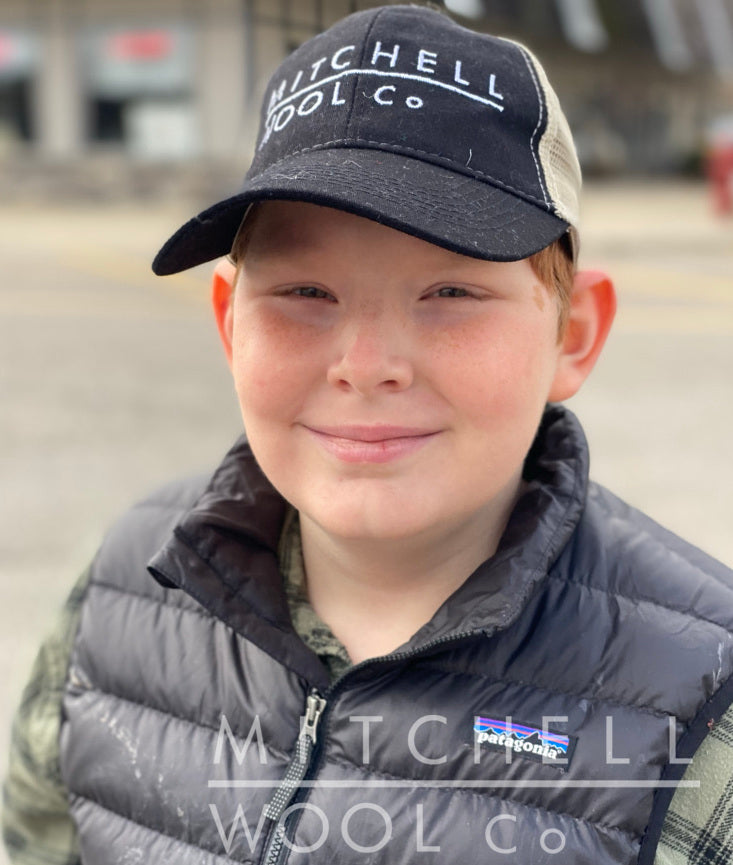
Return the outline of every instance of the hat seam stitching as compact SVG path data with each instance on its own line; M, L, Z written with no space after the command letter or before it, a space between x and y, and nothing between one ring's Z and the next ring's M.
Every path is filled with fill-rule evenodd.
M535 152L534 140L537 133L543 120L544 114L544 103L534 67L523 46L519 45L520 52L529 70L534 85L538 100L539 106L539 115L538 120L529 142L530 149L537 173L540 186L543 193L545 204L554 209L554 205L546 188L539 161Z
M343 138L324 142L289 153L265 168L263 174L280 164L296 156L306 153L326 149L334 145L349 144L364 144L376 147L386 148L397 153L403 152L423 156L428 156L453 168L465 176L477 176L490 181L497 186L520 197L553 210L552 203L545 198L540 198L510 185L478 169L472 169L466 170L464 166L440 154L422 150L404 145L397 145L392 142L381 142L368 139L354 138ZM541 187L544 193L544 187L541 182Z

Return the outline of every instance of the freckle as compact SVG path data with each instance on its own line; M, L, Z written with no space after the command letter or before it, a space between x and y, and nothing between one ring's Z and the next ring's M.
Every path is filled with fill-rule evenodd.
M537 282L534 286L534 301L540 311L543 311L545 306L544 287Z

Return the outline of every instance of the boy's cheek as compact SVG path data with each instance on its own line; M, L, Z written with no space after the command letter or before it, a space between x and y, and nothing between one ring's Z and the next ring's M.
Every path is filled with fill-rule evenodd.
M284 352L270 352L261 337L256 331L245 334L235 335L233 346L233 373L238 393L256 392L262 389L272 389L274 384L287 380L288 365L292 365L292 360L288 363L288 355Z
M273 366L289 359L292 364L297 357L299 364L307 358L312 357L322 343L324 331L328 332L328 323L305 320L302 314L298 315L289 311L286 303L284 309L263 303L258 303L238 310L234 325L234 360L253 365L259 363Z
M250 337L237 340L234 345L232 370L236 392L245 423L249 417L258 417L266 421L288 421L298 413L310 388L309 378L304 368L306 359L313 356L306 351L298 348L291 342L280 343L278 350L273 350L272 342L253 332Z
M248 418L257 418L266 423L289 422L298 413L303 402L302 388L289 384L283 385L282 382L291 382L286 369L274 369L266 370L258 367L254 369L243 369L240 374L235 375L235 386L242 414L246 424Z
M483 355L470 361L473 371L471 377L477 389L477 404L504 404L508 408L513 405L519 411L529 403L540 401L543 406L557 367L559 351L552 340L544 338L544 334L535 334L531 338L516 340L510 338L493 347Z

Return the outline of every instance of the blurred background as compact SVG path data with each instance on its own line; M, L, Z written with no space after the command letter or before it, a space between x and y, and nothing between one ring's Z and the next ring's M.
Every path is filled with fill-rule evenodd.
M259 98L274 67L299 43L349 12L379 3L316 0L0 0L0 592L0 772L4 767L11 714L41 636L111 520L130 503L173 476L213 468L240 430L238 411L207 303L210 265L171 278L153 278L148 265L158 247L188 216L238 187L252 152ZM595 373L570 406L582 417L591 445L592 475L663 523L733 567L733 461L730 454L733 419L733 0L449 0L445 5L464 24L521 39L542 58L571 122L585 172L582 265L607 269L615 278L620 304L615 330Z
M211 192L213 182L239 177L251 147L259 98L273 69L291 49L349 12L380 4L371 0L2 0L0 7L0 154L13 171L3 172L2 198L75 194L98 200L146 193L158 199L161 193ZM584 166L592 174L666 175L670 172L698 173L710 125L730 111L733 64L733 3L720 0L445 0L445 7L472 26L524 40L543 58L573 127Z

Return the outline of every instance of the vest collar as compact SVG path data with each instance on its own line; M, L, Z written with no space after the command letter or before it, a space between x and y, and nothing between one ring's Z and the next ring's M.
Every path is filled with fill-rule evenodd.
M149 571L163 586L183 589L219 619L311 683L323 687L327 684L325 669L315 654L305 646L293 629L278 568L276 551L287 505L263 474L243 436L228 453L200 498L178 523L169 541L148 564ZM493 633L512 624L541 583L572 534L585 504L588 473L588 449L582 430L575 416L562 406L547 406L524 468L525 488L516 505L494 556L482 564L399 651L419 651L423 645L450 638L451 634Z
M584 509L588 483L588 447L583 431L576 417L563 406L550 405L546 409L523 469L524 488L513 510L495 554L481 565L446 601L427 624L414 635L407 646L445 639L458 625L462 632L481 632L488 636L511 625L543 582L550 568L572 535Z

